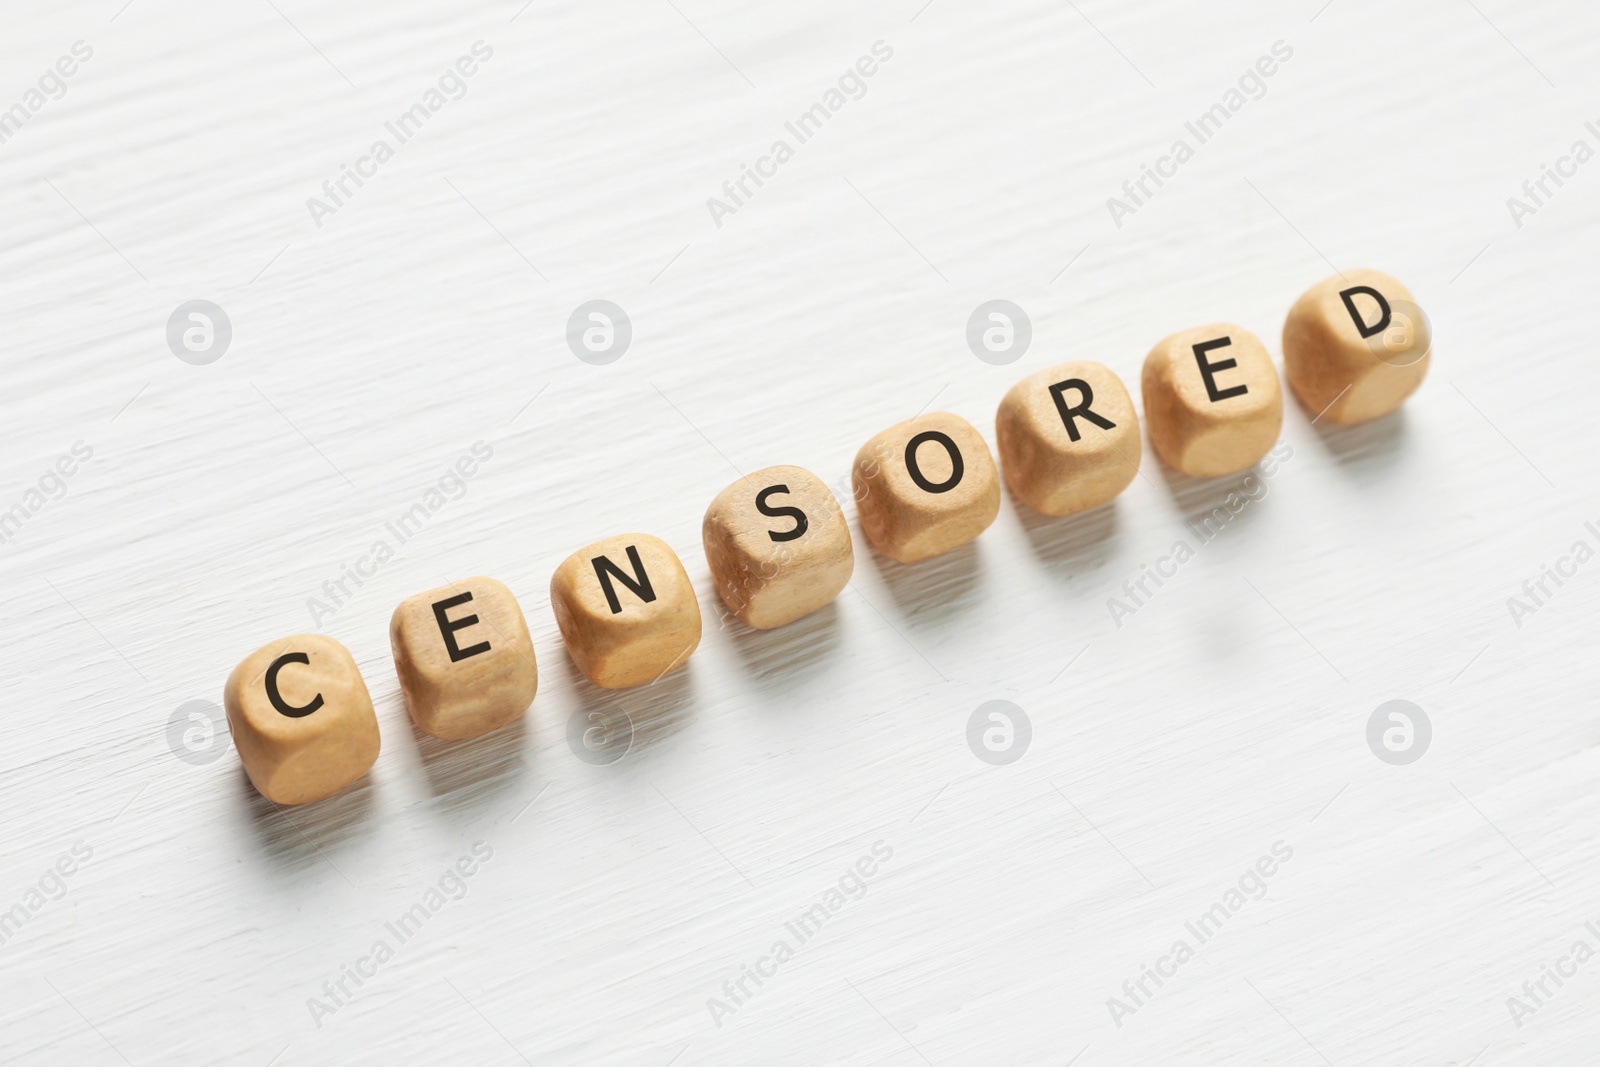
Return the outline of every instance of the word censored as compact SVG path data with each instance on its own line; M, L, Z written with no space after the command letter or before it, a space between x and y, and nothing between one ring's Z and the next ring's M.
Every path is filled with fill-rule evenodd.
M862 530L875 551L897 564L914 564L967 546L992 524L1000 508L1001 480L1023 504L1047 515L1068 515L1108 504L1133 481L1142 459L1140 414L1119 376L1100 363L1062 363L1026 377L1007 392L995 416L999 464L978 428L952 412L929 412L889 427L865 442L852 463L851 488ZM237 665L224 688L224 708L235 747L255 788L278 804L306 803L329 795L362 777L378 758L379 732L369 692L349 650L328 636L303 633L262 646ZM1145 357L1140 380L1144 423L1154 450L1166 464L1188 477L1219 478L1272 462L1191 529L1202 546L1266 491L1265 481L1293 451L1277 444L1283 417L1283 388L1264 344L1241 325L1218 323L1182 331L1159 341ZM854 546L842 506L822 478L798 466L773 466L744 476L716 495L703 516L702 545L718 595L730 616L758 630L783 626L824 608L847 586L854 569ZM481 736L520 720L538 692L538 667L526 620L510 588L478 575L406 599L391 618L390 643L404 701L418 729L447 741ZM673 546L637 531L600 540L566 557L550 579L550 603L570 661L589 682L606 690L648 685L681 668L700 645L703 624L697 594ZM1365 422L1395 410L1421 383L1431 357L1431 330L1404 285L1377 271L1355 270L1313 285L1291 308L1283 329L1284 370L1290 389L1316 417L1339 423ZM969 744L980 759L1001 765L1023 756L1032 730L1020 708L1003 702L980 708L969 724ZM1122 627L1199 549L1184 538L1106 603L1114 624ZM632 740L631 722L596 714L569 722L569 743L584 761L600 765L621 757ZM483 442L387 532L402 542L446 502L493 452ZM324 586L337 607L394 552L386 538L343 577ZM1427 746L1423 738L1390 762L1418 758Z

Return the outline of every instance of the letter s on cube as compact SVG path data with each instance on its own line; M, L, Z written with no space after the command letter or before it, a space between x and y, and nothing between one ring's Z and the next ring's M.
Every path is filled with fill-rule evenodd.
M844 589L853 571L853 550L849 527L837 499L819 477L796 466L773 466L743 477L720 492L707 509L702 526L703 543L714 583L728 610L745 624L762 630L790 623L828 604Z
M302 804L327 797L362 777L374 764L381 744L372 701L352 655L340 642L322 635L304 634L275 641L251 653L232 672L225 685L224 704L232 739L250 780L265 797L278 804Z

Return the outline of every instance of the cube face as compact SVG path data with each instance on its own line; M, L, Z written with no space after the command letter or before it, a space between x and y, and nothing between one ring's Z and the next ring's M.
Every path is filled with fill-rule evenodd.
M1142 452L1140 429L1133 402L1121 380L1110 369L1093 362L1067 362L1032 375L1015 384L1003 398L995 419L1001 471L1011 492L1031 508L1046 515L1062 516L1101 506L1121 493L1137 474Z
M851 479L863 530L877 550L898 562L909 563L931 558L973 541L999 514L999 476L986 443L970 422L950 413L938 412L922 415L884 430L866 443L856 455Z
M379 754L380 741L376 718L367 688L350 653L338 642L323 635L303 634L276 641L253 652L234 669L225 686L224 705L233 741L251 781L264 796L278 804L299 804L321 799L351 784L369 770Z
M466 579L408 598L397 607L390 622L390 639L398 677L412 720L425 732L441 739L463 739L485 734L513 722L524 714L536 695L538 675L533 645L521 609L509 588L494 579L480 576Z
M648 534L627 534L600 541L570 556L557 569L551 580L552 607L571 659L589 680L605 688L623 688L651 683L685 662L699 644L702 620L695 593L680 560L666 543Z
M1160 341L1145 358L1141 381L1145 418L1152 446L1165 462L1182 473L1196 477L1215 477L1244 471L1262 458L1275 444L1282 424L1282 392L1269 355L1258 338L1235 324L1216 324L1183 331Z
M837 500L820 478L795 466L773 466L746 476L724 489L711 503L704 518L702 531L707 560L719 594L733 615L754 628L769 629L794 621L832 601L847 584L854 568L850 529Z
M1395 279L1376 270L1358 269L1322 281L1303 294L1290 309L1283 330L1284 373L1292 390L1314 417L1341 424L1361 423L1391 413L1421 384L1431 360L1431 326L1407 288Z

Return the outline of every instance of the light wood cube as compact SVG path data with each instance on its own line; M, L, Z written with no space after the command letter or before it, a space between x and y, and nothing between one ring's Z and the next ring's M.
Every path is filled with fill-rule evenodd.
M972 425L955 414L935 411L895 425L874 436L858 451L851 475L863 532L881 553L903 564L929 559L970 542L992 523L999 511L999 478L986 442Z
M1143 451L1138 419L1131 399L1121 380L1109 368L1094 362L1069 362L1038 372L1016 383L1003 398L995 419L1001 471L1012 494L1039 513L1062 516L1098 507L1120 494L1136 476Z
M497 730L522 716L535 697L539 676L531 637L517 601L507 586L489 577L473 577L407 598L397 607L390 621L390 641L401 688L413 721L424 732L442 739L465 739Z
M1145 418L1152 445L1163 460L1181 473L1196 477L1215 477L1244 471L1262 458L1275 445L1282 423L1282 391L1269 355L1258 338L1235 324L1215 324L1182 331L1159 342L1145 359L1141 381Z
M625 688L653 682L687 661L701 638L701 615L695 593L679 558L665 542L647 534L626 534L597 542L567 558L556 570L551 581L552 606L567 649L575 665L594 683L605 688Z
M1284 373L1292 390L1311 413L1333 423L1350 424L1369 421L1394 411L1422 383L1431 359L1431 326L1407 288L1395 279L1376 270L1357 269L1328 278L1309 289L1292 306L1283 329Z
M327 797L362 777L374 763L381 747L377 721L368 691L351 653L338 641L318 634L303 634L276 641L253 652L234 669L225 685L224 704L232 739L252 783L266 798L280 804L302 804Z
M773 466L743 477L719 493L706 511L702 529L705 552L718 593L734 617L755 628L770 629L796 620L831 602L847 585L853 570L853 551L849 526L834 495L817 476L797 466Z

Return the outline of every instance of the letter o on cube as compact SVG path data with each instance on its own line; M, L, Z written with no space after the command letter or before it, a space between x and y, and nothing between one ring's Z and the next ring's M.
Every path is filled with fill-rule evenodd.
M863 531L878 551L899 563L912 563L937 556L974 540L997 517L999 505L999 479L992 456L981 435L969 422L953 414L937 411L894 425L875 436L858 451L851 476Z
M232 671L225 686L224 705L233 742L252 784L268 799L278 804L302 804L327 797L362 777L374 764L381 744L372 701L352 655L340 642L322 635L304 634L276 641L251 653Z
M1276 442L1282 424L1282 391L1270 357L1259 339L1236 324L1215 324L1186 330L1163 339L1147 354L1141 378L1144 412L1151 443L1162 459L1181 473L1194 477L1215 477L1241 472L1261 460Z
M1063 516L1100 506L1120 494L1136 477L1142 453L1139 423L1132 400L1120 379L1110 369L1093 362L1070 362L1043 370L1016 383L1003 398L995 420L1001 471L1012 494L1034 510L1049 516Z
M1285 376L1293 392L1314 416L1338 424L1363 423L1394 411L1421 384L1431 361L1431 326L1407 288L1389 275L1374 270L1358 269L1326 279L1309 289L1293 304L1282 329Z

